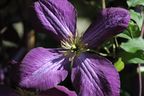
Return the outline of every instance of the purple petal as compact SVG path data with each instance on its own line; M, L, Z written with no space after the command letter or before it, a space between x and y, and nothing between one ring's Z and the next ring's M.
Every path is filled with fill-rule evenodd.
M56 35L60 40L63 39L67 39L73 37L74 34L75 36L76 26L76 11L74 7L70 4L71 3L67 1L69 0L40 0L36 2L35 1L34 6L35 10L38 17L40 21L44 27L45 28L49 31Z
M42 92L41 92L39 96L77 96L75 92L74 91L70 91L70 90L63 86L57 86L54 88L52 88L46 91Z
M35 88L43 90L45 90L49 88L51 88L55 86L59 83L65 79L68 73L69 66L69 62L68 58L63 56L62 52L58 51L58 49L47 49L39 47L40 48L35 48L30 51L24 58L21 65L21 80L20 85L29 88Z
M72 81L74 85L74 86L79 94L79 96L119 96L120 86L119 75L118 73L110 61L102 57L89 53L82 53L79 57L75 58L74 63L74 65L72 71L72 76L71 74Z
M126 9L118 8L107 8L103 10L102 10L94 23L92 24L84 34L82 38L83 43L88 47L90 48L94 48L98 47L101 43L110 37L114 36L114 35L118 34L126 29L130 20L130 16L128 11Z

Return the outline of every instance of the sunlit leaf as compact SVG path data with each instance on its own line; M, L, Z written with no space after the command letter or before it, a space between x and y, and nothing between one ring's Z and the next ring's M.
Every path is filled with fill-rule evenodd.
M131 59L127 62L132 63L138 63L136 64L140 63L144 63L144 59L138 58L136 57Z
M127 3L129 7L134 7L138 5L143 5L144 7L144 0L128 0Z
M143 21L143 17L140 13L133 11L135 10L130 10L131 19L135 21L141 31L141 29Z
M121 44L121 48L128 52L132 53L136 53L135 52L140 50L144 50L144 38L143 40L140 36L139 38L135 38L128 41L129 42L123 43Z
M135 64L144 63L144 52L142 51L138 51L135 53L129 53L125 51L122 51L122 49L119 53L119 57L121 57L124 63L127 64Z
M127 39L131 39L131 38L128 34L124 33L122 33L117 36L123 38ZM125 32L127 32L126 30Z
M124 68L124 61L123 63L122 58L119 58L118 61L115 62L114 65L118 72L122 71Z

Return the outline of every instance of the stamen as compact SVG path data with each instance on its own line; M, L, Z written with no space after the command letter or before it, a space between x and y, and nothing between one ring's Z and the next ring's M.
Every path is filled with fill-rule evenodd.
M81 54L80 53L87 51L86 48L86 47L80 40L80 38L76 37L78 38L73 39L75 38L70 38L67 40L61 41L61 45L64 49L68 49L67 52L64 53L64 55L69 57L70 59L70 60L77 55L77 56Z

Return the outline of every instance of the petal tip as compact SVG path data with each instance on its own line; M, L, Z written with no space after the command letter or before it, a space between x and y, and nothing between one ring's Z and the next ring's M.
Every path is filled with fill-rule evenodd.
M112 7L110 8L105 9L102 11L102 15L103 13L106 17L106 20L108 20L108 24L111 28L112 27L118 26L126 28L128 26L130 19L130 15L128 11L129 10L127 10L123 8L116 8Z

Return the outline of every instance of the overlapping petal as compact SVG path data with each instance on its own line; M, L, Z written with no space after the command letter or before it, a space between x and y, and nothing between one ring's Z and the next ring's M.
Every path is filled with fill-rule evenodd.
M24 58L21 65L21 80L20 85L29 88L35 88L43 90L45 90L49 88L51 88L55 86L59 83L65 79L68 73L69 65L70 65L69 62L68 58L63 55L58 49L47 49L40 47L39 48L35 48L30 51Z
M77 96L75 92L70 90L63 86L57 86L55 87L43 92L41 92L39 96Z
M46 30L52 33L56 35L55 36L61 40L62 39L67 39L74 36L76 31L75 32L76 28L76 11L74 7L67 1L69 0L38 0L38 1L34 3L34 5L35 11L40 21L44 27L44 28L48 29Z
M84 34L82 38L83 43L86 45L87 45L87 47L91 48L95 48L99 46L102 42L108 39L108 38L113 36L125 30L127 27L130 20L130 16L128 11L126 9L120 8L107 8L103 10L97 15L99 15L96 20L88 29Z
M71 74L72 81L79 94L79 96L119 96L120 86L119 76L118 73L114 67L111 63L111 62L104 58L93 54L91 53L82 53L80 56L75 58L74 65L72 69L72 76Z

